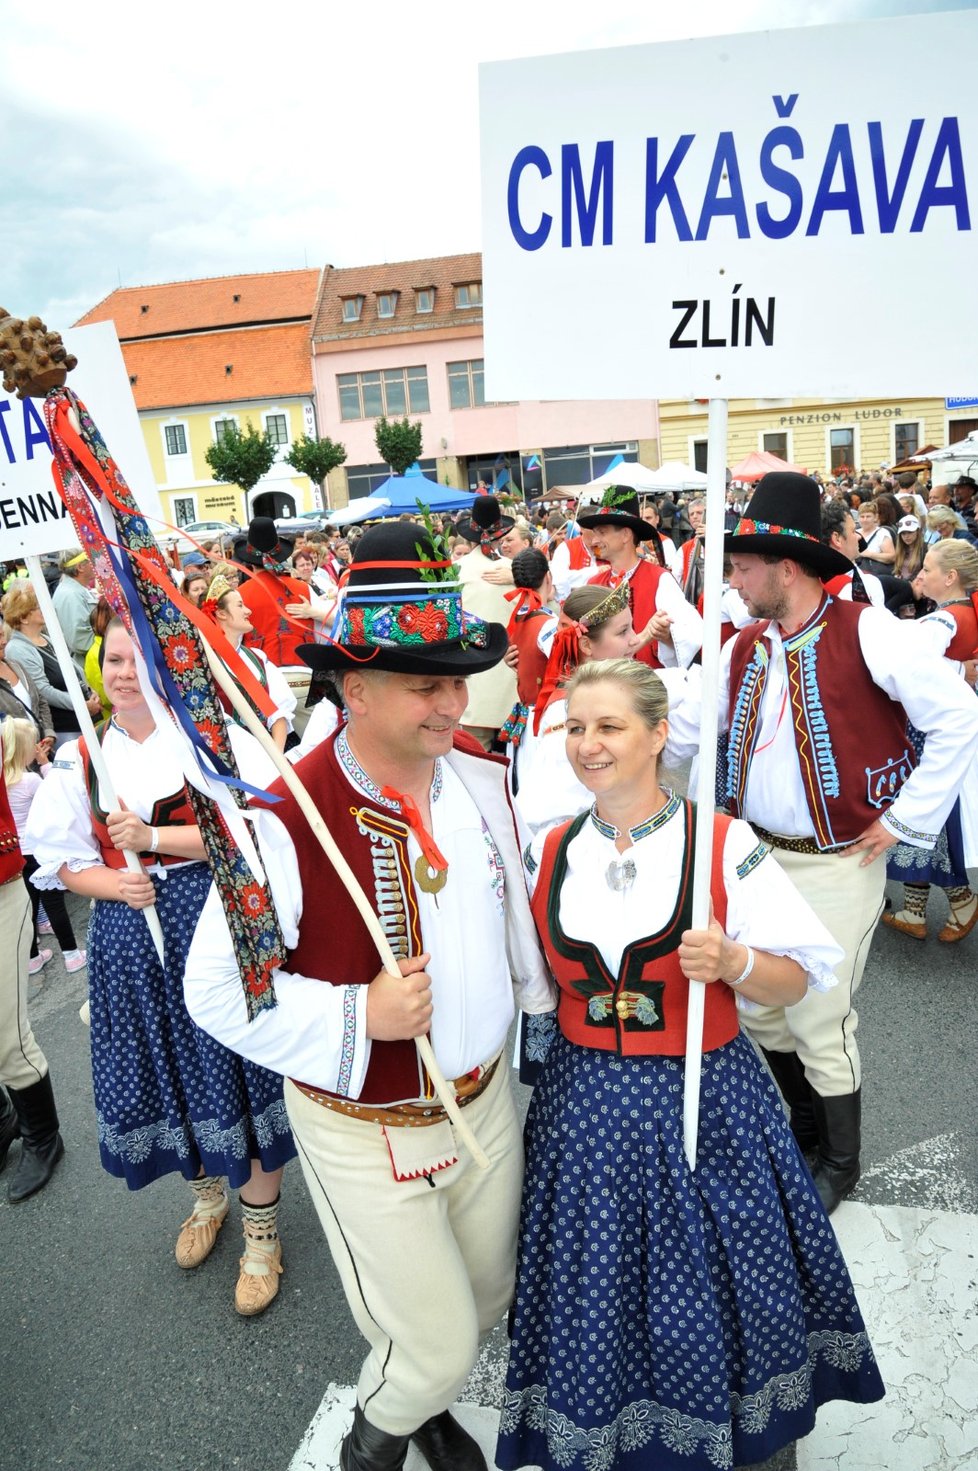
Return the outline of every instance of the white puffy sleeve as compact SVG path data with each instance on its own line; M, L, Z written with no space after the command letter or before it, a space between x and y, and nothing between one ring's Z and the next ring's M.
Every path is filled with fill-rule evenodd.
M730 823L723 851L723 875L727 898L726 934L741 944L796 961L807 974L809 988L823 992L837 985L834 969L845 955L780 866L768 844L761 842L747 823L738 819ZM755 1004L738 995L738 1004L748 1012Z
M297 703L296 698L279 668L261 651L256 651L263 662L268 682L268 694L275 706L275 713L270 722L271 725L279 718L284 718L290 731L293 727L293 718Z
M47 779L40 787L32 803L27 822L25 838L39 866L30 881L36 889L64 889L57 873L64 864L73 872L102 864L103 860L92 829L91 809L77 740L60 746Z

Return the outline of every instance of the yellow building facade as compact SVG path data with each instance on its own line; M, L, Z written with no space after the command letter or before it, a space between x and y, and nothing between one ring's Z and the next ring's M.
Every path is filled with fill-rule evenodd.
M940 398L840 400L812 399L747 399L729 401L727 465L733 466L753 451L767 450L810 472L818 471L823 476L874 471L912 457L928 446L942 446L978 427L978 406L948 408L948 401ZM659 400L661 459L679 460L705 470L707 423L707 404L688 400Z

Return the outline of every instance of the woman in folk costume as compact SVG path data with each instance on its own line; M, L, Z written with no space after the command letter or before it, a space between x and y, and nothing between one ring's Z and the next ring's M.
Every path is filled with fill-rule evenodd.
M96 731L122 807L104 813L84 740L63 747L56 768L33 800L27 831L39 866L32 882L42 890L60 886L94 900L88 947L93 1077L101 1162L105 1170L137 1190L172 1172L189 1181L194 1209L179 1231L174 1255L181 1268L197 1267L209 1254L230 1207L224 1178L241 1193L245 1248L235 1295L236 1310L245 1316L261 1312L277 1294L281 1264L276 1215L282 1167L295 1153L278 1075L240 1059L200 1030L190 1019L183 996L184 961L212 879L187 793L179 750L155 724L138 682L134 646L121 621L108 625L103 644L103 677L114 715ZM166 964L161 965L141 910L155 903L164 935ZM274 774L262 753L250 760L264 786ZM137 852L143 871L131 874L124 865L122 848ZM232 728L236 755L254 740Z
M549 609L554 597L554 587L546 556L539 550L527 548L513 557L512 568L515 590L505 594L513 609L507 628L510 647L508 658L515 669L517 682L517 701L500 731L500 741L508 744L511 754L511 775L514 794L518 791L521 756L528 723L532 718L546 673L551 644L559 620Z
M797 1003L809 987L832 987L838 947L745 821L715 818L711 925L703 931L690 928L695 809L659 786L658 765L667 736L667 695L661 679L634 659L583 665L567 690L567 756L592 803L578 818L534 839L528 856L533 912L558 988L558 1030L530 1104L514 1328L495 1462L506 1471L532 1464L548 1471L711 1471L759 1462L812 1429L817 1406L834 1399L871 1403L884 1392L842 1255L787 1122L777 1090L738 1024L738 1003ZM700 1124L695 1172L687 1165L683 1140L683 1080L689 983L706 984Z
M677 581L660 562L642 557L638 549L642 542L652 542L654 550L658 547L658 532L639 515L638 495L627 487L610 486L604 493L601 505L578 512L579 525L594 529L593 547L596 557L607 564L590 579L593 584L613 588L626 586L634 629L640 637L651 627L652 639L644 640L637 657L651 667L687 667L702 646L702 620L694 607L687 602Z
M254 629L249 636L249 645L262 650L271 662L279 666L297 665L301 663L297 653L298 646L309 641L313 633L312 617L300 618L287 612L290 605L308 605L309 589L305 583L289 574L288 563L294 548L294 540L279 535L273 520L267 517L254 517L246 535L235 538L233 546L233 561L254 571L242 581L240 590Z
M978 896L971 889L967 869L978 866L978 766L970 764L958 797L932 852L898 843L887 860L887 878L903 882L903 904L900 910L884 912L881 920L889 927L920 941L927 938L926 911L931 884L945 890L951 912L936 938L944 944L964 939L978 923ZM915 585L915 595L932 600L938 608L918 621L917 628L932 644L935 653L957 663L964 676L966 663L978 655L978 551L964 540L945 540L929 547ZM924 739L912 728L911 735L919 753Z
M218 575L211 582L201 607L214 621L232 645L251 666L257 679L269 695L276 708L276 714L269 722L269 730L279 750L284 750L292 725L292 718L296 708L296 698L279 670L260 649L249 648L242 640L253 631L253 625L240 592L231 586L223 576ZM241 723L237 715L231 715L235 720Z

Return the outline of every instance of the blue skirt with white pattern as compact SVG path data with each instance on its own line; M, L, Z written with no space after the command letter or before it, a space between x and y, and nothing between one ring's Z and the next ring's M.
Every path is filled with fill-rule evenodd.
M144 915L121 902L96 901L88 937L92 1066L100 1155L103 1167L136 1190L167 1174L227 1176L233 1189L247 1184L254 1158L269 1172L295 1155L279 1076L236 1055L201 1030L189 1017L183 997L183 974L191 940L212 880L207 865L197 863L169 870L165 880L155 879L156 904L164 937L166 966L161 968Z
M867 1404L885 1392L840 1249L785 1120L779 1095L744 1036L704 1056L697 1170L692 1176L684 1158L682 1134L683 1059L626 1058L573 1045L559 1035L542 1072L527 1119L527 1161L512 1342L496 1461L505 1471L531 1464L557 1471L710 1471L762 1461L812 1429L817 1406L835 1398Z

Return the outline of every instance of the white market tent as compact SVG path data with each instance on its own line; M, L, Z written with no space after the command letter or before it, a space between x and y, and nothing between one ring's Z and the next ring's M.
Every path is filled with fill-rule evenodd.
M707 475L679 461L669 461L653 471L638 463L622 463L580 488L580 499L584 502L598 500L608 486L627 486L641 495L706 489Z

